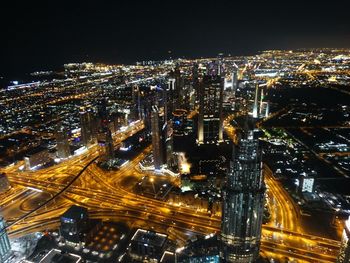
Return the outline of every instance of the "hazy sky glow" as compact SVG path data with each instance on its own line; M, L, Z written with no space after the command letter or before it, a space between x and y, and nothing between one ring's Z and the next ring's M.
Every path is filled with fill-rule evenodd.
M67 62L78 61L92 61L112 63L129 63L144 59L161 59L169 57L169 50L174 57L184 56L191 57L216 55L219 51L235 55L248 54L265 49L288 49L306 47L350 47L350 18L346 1L330 1L326 4L319 1L231 1L216 0L211 3L205 1L12 1L2 8L1 24L6 37L2 39L2 56L1 69L2 75L16 76L21 73L40 69L55 68Z

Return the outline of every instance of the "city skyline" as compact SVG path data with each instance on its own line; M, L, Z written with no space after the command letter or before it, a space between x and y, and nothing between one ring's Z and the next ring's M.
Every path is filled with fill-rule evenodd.
M0 21L4 28L1 51L0 74L0 263L43 263L62 262L116 263L350 263L350 27L349 4L338 0L324 4L314 1L264 1L256 2L220 0L215 2L185 1L65 1L48 2L43 1L21 2L14 0L5 5Z

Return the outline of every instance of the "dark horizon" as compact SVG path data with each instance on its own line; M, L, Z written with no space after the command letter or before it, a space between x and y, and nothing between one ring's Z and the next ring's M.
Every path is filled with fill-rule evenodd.
M233 55L248 55L269 49L295 49L316 47L343 48L350 47L350 21L345 4L336 4L336 0L331 6L295 1L288 6L282 6L277 2L251 3L219 1L212 5L200 3L179 1L175 3L163 3L158 1L119 3L108 1L76 1L72 3L61 1L57 4L41 2L22 3L18 1L13 1L5 8L1 23L5 28L5 36L0 75L9 78L19 78L28 73L39 70L49 70L61 68L64 63L89 61L111 64L129 64L144 60L156 60L181 57L190 58L214 56L221 52Z

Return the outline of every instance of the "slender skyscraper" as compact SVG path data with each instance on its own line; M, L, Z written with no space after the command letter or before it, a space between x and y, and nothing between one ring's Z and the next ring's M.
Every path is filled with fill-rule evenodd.
M345 226L342 237L340 251L337 259L337 263L350 263L350 217L349 217L345 224Z
M196 101L199 102L199 98L200 94L199 89L199 77L198 68L198 64L194 64L192 70L192 85L196 93Z
M181 77L181 72L179 67L177 65L174 71L175 83L175 91L173 95L177 104L174 106L178 106L177 107L182 104L182 99L181 95L184 84L184 80L182 76Z
M168 120L163 127L163 144L165 159L165 163L166 163L168 168L170 168L174 165L173 148L173 125L172 120Z
M222 221L221 238L223 247L221 256L225 262L229 262L250 263L255 261L259 254L262 222L264 203L264 195L265 187L263 179L261 157L258 140L254 138L253 132L249 131L245 138L239 140L238 144L235 148L228 175L226 188L224 192L223 214Z
M238 82L238 69L235 67L234 66L232 73L232 88L233 92L235 92L237 88Z
M260 111L259 107L260 103L259 104L260 96L260 91L259 84L256 84L255 95L254 99L253 112L253 118L258 118L259 116Z
M139 87L136 85L132 87L132 102L131 117L134 121L135 120L141 119L141 100Z
M87 107L84 107L80 109L80 115L81 135L81 140L84 146L88 147L89 146L94 143L93 120L91 109Z
M198 144L209 143L217 143L223 141L223 118L222 114L223 94L223 89L224 83L223 79L218 75L205 75L200 84L200 100L198 122Z
M9 240L5 227L5 223L4 219L0 216L0 262L5 262L5 260L9 257L11 252L11 248Z
M152 106L151 115L151 121L152 141L152 145L154 164L154 168L158 170L160 169L163 164L163 160L162 141L162 133L160 129L159 116L159 111L157 106Z
M57 157L60 158L68 158L70 155L70 151L68 138L67 131L61 123L59 124L58 124L56 133L57 151Z

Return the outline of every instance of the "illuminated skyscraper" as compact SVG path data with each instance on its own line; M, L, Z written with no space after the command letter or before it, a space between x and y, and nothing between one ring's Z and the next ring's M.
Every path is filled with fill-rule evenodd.
M207 75L203 77L199 87L200 95L199 97L200 101L199 107L198 128L198 138L197 140L198 144L209 143L217 143L223 141L223 118L222 114L223 94L223 90L224 82L222 78L218 75Z
M93 118L91 109L87 107L85 107L80 109L80 116L81 136L81 140L84 146L88 147L94 143L93 121Z
M235 67L234 66L232 73L232 88L233 92L235 92L237 88L238 84L238 69Z
M173 148L173 125L172 120L168 120L163 127L163 143L164 147L165 163L166 163L168 168L172 167L174 165Z
M11 248L9 240L5 227L5 223L4 219L0 216L0 262L5 262L5 260L9 257L11 252Z
M196 93L196 101L199 102L199 79L198 64L194 64L192 70L192 85Z
M167 96L169 100L168 107L168 112L171 113L177 108L177 102L174 96L175 96L175 87L176 79L174 77L170 77L168 80L168 87L166 93L167 91ZM173 73L170 74L173 75Z
M350 217L349 217L345 224L345 226L342 237L340 251L337 259L337 263L350 263Z
M181 93L183 92L181 92L184 86L184 80L182 76L181 77L181 72L179 67L177 65L174 71L175 83L175 91L174 95L173 95L177 104L176 106L178 106L182 104L182 100Z
M152 145L154 164L154 168L158 170L160 169L163 164L163 160L162 141L162 133L160 129L159 116L159 110L157 106L152 106L151 117L151 121L152 141Z
M56 131L57 152L57 157L60 158L68 158L70 155L70 151L68 138L67 131L62 125L63 124L59 124Z
M264 195L265 187L262 172L261 154L258 141L254 136L251 130L245 138L239 140L238 146L235 146L233 157L228 175L226 188L224 192L223 214L222 221L221 237L223 248L222 246L221 256L225 262L231 262L250 263L255 261L259 254L262 222L264 203Z
M259 102L260 98L260 91L259 84L256 84L255 94L254 98L253 113L253 118L258 118L259 116L260 110L260 106L259 108L260 104Z

